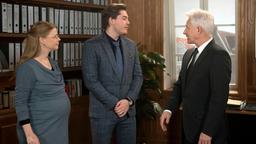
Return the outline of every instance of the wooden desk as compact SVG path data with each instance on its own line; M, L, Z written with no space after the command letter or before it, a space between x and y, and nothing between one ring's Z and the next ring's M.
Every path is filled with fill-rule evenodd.
M228 122L229 136L229 140L228 144L243 144L256 143L256 137L255 133L256 129L256 111L235 110L230 110L228 109L226 110Z
M245 115L255 115L256 117L256 111L252 111L242 110L235 110L227 109L226 112L228 114L232 114Z

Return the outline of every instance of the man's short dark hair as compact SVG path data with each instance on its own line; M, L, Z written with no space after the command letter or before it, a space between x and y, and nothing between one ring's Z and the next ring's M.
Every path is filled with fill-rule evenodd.
M107 28L109 24L108 22L109 18L116 19L118 15L119 15L121 10L125 10L126 12L126 8L127 6L125 4L121 3L113 3L109 5L102 11L102 29L104 32Z

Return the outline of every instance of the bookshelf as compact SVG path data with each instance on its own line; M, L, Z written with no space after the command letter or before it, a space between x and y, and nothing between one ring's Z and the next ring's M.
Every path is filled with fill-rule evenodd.
M43 20L48 21L57 25L61 40L60 46L58 51L50 55L54 60L58 61L60 67L63 73L65 80L72 84L74 80L79 83L81 93L75 97L73 91L69 95L71 103L71 109L69 129L70 144L90 143L90 134L88 112L88 97L86 96L88 92L85 88L82 82L81 61L82 42L101 32L101 16L100 11L109 3L108 0L30 0L26 1L16 0L1 0L0 3L1 16L0 21L0 49L5 55L8 66L6 67L0 67L0 143L5 144L10 143L17 144L16 125L16 116L14 107L9 100L14 98L7 97L8 106L3 105L4 101L3 94L6 92L14 91L15 85L14 69L18 60L23 50L22 42L26 36L26 31L28 31L31 24L32 24L39 20Z

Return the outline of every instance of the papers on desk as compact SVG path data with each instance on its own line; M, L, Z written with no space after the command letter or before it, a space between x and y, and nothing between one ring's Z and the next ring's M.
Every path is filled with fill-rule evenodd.
M228 99L227 104L230 105L240 106L243 102L244 101L238 100Z
M243 110L252 111L256 111L256 103L245 103L243 107Z
M239 100L228 99L227 105L228 107L228 109L234 109L238 110L238 109L242 110L255 111L256 111L256 103L249 103L245 101Z
M240 100L228 99L227 104L228 109L233 109L240 110L238 109L242 110L244 107L246 103L244 101Z

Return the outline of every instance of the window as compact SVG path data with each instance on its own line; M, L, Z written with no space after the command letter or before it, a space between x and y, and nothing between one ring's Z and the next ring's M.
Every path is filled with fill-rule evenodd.
M177 80L181 66L182 57L185 52L187 48L192 46L186 44L186 38L183 34L185 27L186 19L187 21L186 12L191 10L200 8L206 10L210 12L214 15L217 32L214 35L215 42L227 50L231 57L232 61L232 76L230 86L234 89L237 81L237 64L236 31L236 0L188 0L176 0L172 1L166 0L164 2L164 53L167 63L167 72L171 74L171 77L165 75L164 80L164 88L169 90L171 83Z

